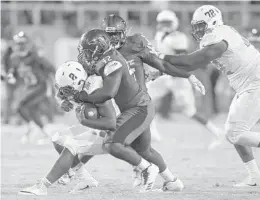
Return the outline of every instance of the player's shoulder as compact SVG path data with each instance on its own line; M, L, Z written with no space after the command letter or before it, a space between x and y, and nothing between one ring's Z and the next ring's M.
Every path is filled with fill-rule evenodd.
M137 52L142 50L147 46L148 42L148 41L145 37L144 35L138 33L127 37L126 44L130 47L131 47L132 50Z
M221 25L212 30L210 30L205 34L200 42L200 46L201 48L218 43L226 38L228 34L230 34L231 27L230 27L226 25Z
M123 63L118 60L113 60L109 62L104 66L104 72L103 72L105 76L107 76L123 67Z

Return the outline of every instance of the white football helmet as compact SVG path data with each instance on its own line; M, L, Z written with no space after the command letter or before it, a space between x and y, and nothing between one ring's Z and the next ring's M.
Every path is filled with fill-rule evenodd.
M88 77L88 76L82 65L80 63L73 61L68 61L59 66L59 67L56 72L55 77L56 86L59 88L67 86L70 86L74 88L74 90L76 90L80 91L83 89L85 82Z
M170 10L163 10L158 14L156 19L157 23L157 30L165 32L171 32L176 31L179 27L179 20L174 12Z
M220 10L214 6L210 5L203 5L195 10L191 23L192 29L192 33L196 40L201 40L205 34L206 33L211 31L216 27L222 25L223 25L222 14Z

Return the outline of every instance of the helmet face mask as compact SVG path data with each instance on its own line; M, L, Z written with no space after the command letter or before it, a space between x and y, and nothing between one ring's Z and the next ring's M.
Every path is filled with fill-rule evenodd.
M124 19L119 16L113 15L108 15L102 22L101 27L110 37L111 44L114 48L118 49L119 48L125 43L126 39L126 23Z
M82 35L79 46L78 47L79 54L78 55L78 61L84 68L89 75L93 75L95 72L95 67L96 63L100 60L105 53L111 49L111 47L109 37L104 31L96 29L94 29Z
M202 22L191 23L192 29L192 33L193 37L197 40L201 40L205 34L208 26L206 22L204 21L200 21Z

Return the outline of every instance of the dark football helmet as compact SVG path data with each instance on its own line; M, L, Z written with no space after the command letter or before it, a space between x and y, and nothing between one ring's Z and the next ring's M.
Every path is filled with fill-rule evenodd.
M125 20L119 16L117 16L113 14L112 14L108 16L102 21L101 27L105 32L109 34L111 42L112 45L117 49L121 47L124 43L126 39L126 28L127 28Z
M89 75L93 75L95 72L95 65L102 57L102 56L112 48L110 43L110 39L106 32L102 30L98 29L94 29L85 33L81 36L80 41L78 47L79 54L78 55L78 61L84 68L88 74Z
M26 56L30 52L33 47L33 43L32 42L26 34L22 31L17 34L13 36L13 44L14 42L12 49L13 47L13 51L18 54L18 55L22 57Z

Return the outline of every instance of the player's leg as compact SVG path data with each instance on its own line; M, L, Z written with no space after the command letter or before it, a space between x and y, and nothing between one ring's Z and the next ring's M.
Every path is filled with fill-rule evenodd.
M76 138L66 137L65 139L64 148L58 159L53 166L47 175L39 181L34 185L25 189L21 190L19 194L36 195L47 195L47 188L49 187L55 182L65 173L70 169L73 163L76 156L80 153L82 149L86 148L89 149L90 145L91 147L93 141L85 141L84 146L83 147ZM91 131L89 134L93 135ZM92 136L88 137L89 138Z
M251 147L259 147L260 139L260 133L252 132L251 129L256 123L260 117L260 90L254 90L256 91L246 92L239 96L236 94L231 104L226 124L226 135L227 139L230 143L234 144L236 149L244 164L247 171L248 171L248 178L241 183L234 185L239 187L248 186L252 186L256 185L257 181L260 177L260 172L255 160L252 152Z
M164 180L163 190L166 191L168 190L173 191L180 191L182 190L184 186L182 182L176 177L173 175L167 166L162 156L155 149L151 147L151 135L150 128L149 128L142 133L131 145L131 147L137 151L143 158L159 167L159 173L160 175ZM134 182L134 187L135 187L141 184L140 181L140 176L137 176ZM134 172L138 173L139 169L135 167Z
M42 84L35 86L36 87L30 89L24 99L20 102L19 108L20 114L25 118L26 116L27 122L29 119L29 124L33 126L34 125L38 127L41 131L46 139L47 137L48 139L47 131L46 131L40 115L38 109L36 109L39 103L41 103L41 102L45 95L46 87L44 84Z
M148 106L142 106L129 109L121 114L117 119L117 127L115 132L108 132L104 143L104 147L107 151L109 153L118 159L123 160L127 162L133 166L137 166L143 171L144 185L144 190L151 190L154 183L159 170L158 167L152 164L143 158L130 146L133 141L148 128L153 118L154 112L153 105Z

